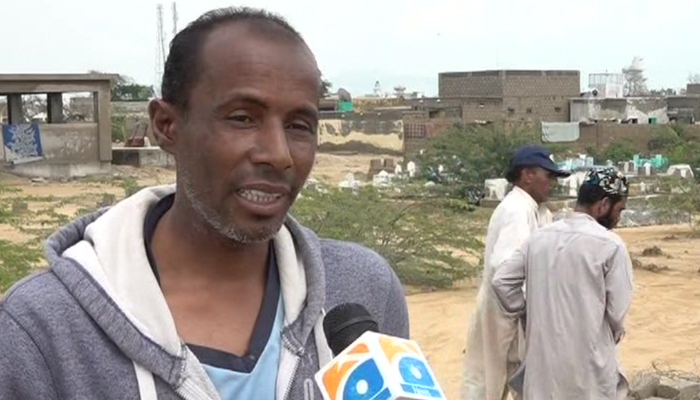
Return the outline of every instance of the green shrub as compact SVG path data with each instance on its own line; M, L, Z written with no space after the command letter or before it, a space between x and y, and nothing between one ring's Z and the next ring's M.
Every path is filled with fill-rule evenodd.
M412 200L408 201L392 198L374 189L364 188L357 191L334 189L319 191L306 190L294 206L292 214L303 224L325 237L359 243L374 250L387 260L404 284L426 287L449 288L456 282L475 275L479 272L481 266L472 264L453 253L455 249L478 257L483 246L476 238L472 214L451 202L435 199Z

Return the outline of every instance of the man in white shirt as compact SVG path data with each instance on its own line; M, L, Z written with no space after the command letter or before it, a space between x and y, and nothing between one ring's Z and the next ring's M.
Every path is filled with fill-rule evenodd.
M551 212L542 204L548 200L550 190L558 177L569 176L566 172L559 170L548 150L539 146L528 146L520 149L510 161L509 170L506 177L513 187L493 213L487 231L484 264L483 281L477 297L477 310L471 318L465 363L465 373L462 396L466 400L502 400L508 396L507 381L517 368L522 350L522 332L517 315L503 312L500 307L491 287L491 280L496 268L524 243L536 229L551 222Z
M565 218L537 231L525 245L499 267L492 281L494 290L506 312L526 316L526 349L525 360L512 382L519 382L524 376L523 391L525 400L536 400L548 398L563 400L570 399L582 400L625 399L628 392L628 384L617 359L616 346L624 335L624 321L629 310L633 288L631 259L622 239L611 231L619 222L621 213L625 208L629 189L626 177L612 168L590 171L579 191L576 210ZM528 288L527 302L521 290L525 280Z

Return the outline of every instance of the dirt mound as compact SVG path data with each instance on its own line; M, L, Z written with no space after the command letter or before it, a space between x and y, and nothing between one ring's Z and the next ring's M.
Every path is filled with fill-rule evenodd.
M653 246L651 247L645 248L641 254L645 257L654 257L663 256L664 254L662 250L657 246Z

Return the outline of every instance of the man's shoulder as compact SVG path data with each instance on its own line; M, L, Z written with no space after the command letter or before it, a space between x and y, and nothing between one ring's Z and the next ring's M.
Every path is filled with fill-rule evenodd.
M41 271L33 274L19 281L13 285L0 301L0 311L8 313L19 324L23 326L36 325L36 321L40 320L45 323L65 321L66 315L77 310L70 311L76 303L74 299L60 280L51 271Z
M363 293L370 298L376 297L377 293L400 289L400 283L396 274L389 264L387 260L376 252L366 247L356 243L327 239L320 239L321 251L325 271L326 283L332 292L337 289L349 293L359 295Z
M339 272L350 270L351 273L356 273L360 268L363 272L383 275L394 273L386 259L373 250L356 243L331 239L320 238L322 256L324 260L325 269L328 271Z
M347 303L360 303L377 319L382 332L396 336L408 338L409 334L408 315L404 289L398 277L387 261L376 252L359 244L342 241L321 238L320 242L326 282L326 306L330 309L340 304Z
M626 243L624 241L617 233L611 230L607 230L604 234L606 238L614 247L619 248L627 249Z

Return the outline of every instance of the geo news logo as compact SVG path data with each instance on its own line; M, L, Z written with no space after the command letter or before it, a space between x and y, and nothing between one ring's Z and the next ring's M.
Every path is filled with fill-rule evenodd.
M322 373L322 381L329 400L390 400L399 398L444 399L444 395L435 380L431 370L417 345L413 342L368 332L356 343L334 360L326 371Z

